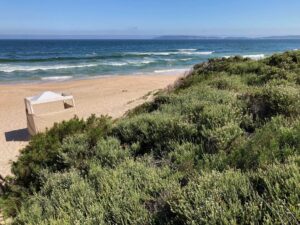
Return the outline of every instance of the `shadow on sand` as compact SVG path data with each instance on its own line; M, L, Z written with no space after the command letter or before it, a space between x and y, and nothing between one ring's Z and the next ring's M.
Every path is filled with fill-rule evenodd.
M28 132L27 128L22 129L16 130L15 130L7 132L5 132L5 137L7 142L18 141L29 141L30 137L29 133Z

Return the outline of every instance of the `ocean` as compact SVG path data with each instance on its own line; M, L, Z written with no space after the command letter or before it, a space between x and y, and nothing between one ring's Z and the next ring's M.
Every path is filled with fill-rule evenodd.
M259 59L278 52L300 49L300 40L283 40L249 39L233 40L229 39L219 40L0 40L0 83L19 82L54 81L73 79L82 79L100 76L126 75L133 74L158 74L178 72L190 69L194 65L206 61L211 58L220 57L226 57L238 55L255 59Z

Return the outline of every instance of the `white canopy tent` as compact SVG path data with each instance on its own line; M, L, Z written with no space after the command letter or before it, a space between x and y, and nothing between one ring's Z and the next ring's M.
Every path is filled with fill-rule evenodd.
M75 102L73 96L69 95L54 93L56 92L46 91L37 96L27 97L24 99L25 103L27 120L27 125L29 133L32 135L45 131L46 128L50 128L55 124L53 123L59 122L73 118L76 113L75 106ZM33 109L39 105L43 105L44 111Z

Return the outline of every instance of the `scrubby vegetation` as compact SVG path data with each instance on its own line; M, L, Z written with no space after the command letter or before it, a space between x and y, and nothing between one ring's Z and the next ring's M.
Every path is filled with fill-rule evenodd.
M12 170L14 176L6 178L0 203L6 216L12 216L15 224L192 224L300 224L300 51L294 51L276 55L257 61L236 57L225 59L214 59L195 66L193 72L176 83L173 89L159 93L155 100L138 107L131 111L123 118L114 121L108 117L91 117L86 121L75 119L60 124L43 134L36 135L22 152L17 162L13 163Z

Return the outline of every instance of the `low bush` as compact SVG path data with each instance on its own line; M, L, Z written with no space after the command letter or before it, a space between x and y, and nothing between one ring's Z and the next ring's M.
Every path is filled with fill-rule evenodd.
M88 170L88 166L90 161L92 160L98 163L102 166L109 167L114 167L126 159L129 155L129 151L121 147L119 140L111 137L105 138L100 137L96 145L89 148L88 135L84 134L77 134L79 135L70 136L64 139L59 151L58 157L61 159L61 164L63 164L66 169L75 168L81 171L84 170Z
M281 117L276 117L259 129L250 137L248 141L244 143L244 145L237 149L232 155L232 164L239 168L246 170L261 168L264 168L268 165L276 162L280 163L284 163L290 156L294 155L298 155L300 152L300 123L299 119L294 121L290 121L280 116Z
M102 117L96 118L95 116L91 116L86 122L77 118L75 118L67 122L63 122L59 124L55 124L54 127L45 133L38 134L32 138L28 146L22 150L17 162L14 162L12 166L12 171L15 177L15 182L19 185L27 187L34 186L39 186L38 174L42 170L46 168L52 171L57 171L65 169L65 164L61 162L60 156L61 151L60 147L64 138L80 133L86 133L89 137L89 142L88 146L94 142L94 138L99 138L106 135L110 130L111 122L109 117Z
M266 64L270 65L271 66L285 69L290 70L292 70L299 67L300 59L300 55L299 51L289 51L291 52L286 52L282 54L275 54L270 57L267 59L266 60Z
M198 160L203 154L203 150L201 145L195 145L194 143L184 142L186 143L178 144L179 143L174 144L174 150L172 151L168 154L168 158L172 167L173 168L179 171L183 171L187 173L192 172L197 164Z
M16 216L15 224L102 224L104 219L104 211L103 207L97 200L97 194L91 185L76 173L76 171L64 173L46 174L44 178L45 180L39 194L36 194L24 202L17 217Z
M153 152L156 157L161 157L171 149L171 143L177 141L177 142L184 141L193 140L196 134L196 130L194 125L183 121L176 117L166 114L142 114L133 118L125 120L119 122L113 130L113 134L121 140L121 143L125 143L129 146L135 144L136 148L134 154L138 155L146 153Z
M33 196L24 203L16 219L16 223L25 224L149 224L162 219L158 214L154 217L150 216L157 213L163 213L164 202L159 203L160 198L168 196L170 191L170 187L177 187L176 177L170 177L170 171L167 167L158 169L158 168L147 166L151 162L145 161L136 162L129 160L121 163L113 169L109 168L105 168L95 163L91 163L89 174L84 178L74 170L63 173L59 172L54 174L45 173L43 179L44 180L43 187L39 193Z
M267 120L274 116L279 115L284 115L289 117L293 117L299 115L300 109L300 92L299 87L295 86L291 86L286 84L280 84L278 85L274 82L266 85L260 89L253 93L247 93L248 96L245 98L248 105L249 111L253 116L254 120Z
M174 214L172 224L297 224L299 220L300 212L298 205L300 193L299 191L300 177L299 163L291 162L286 165L270 165L264 170L260 170L255 173L242 173L238 171L215 172L205 173L200 176L196 177L183 188L175 190L169 199L166 200L170 206L171 210Z

